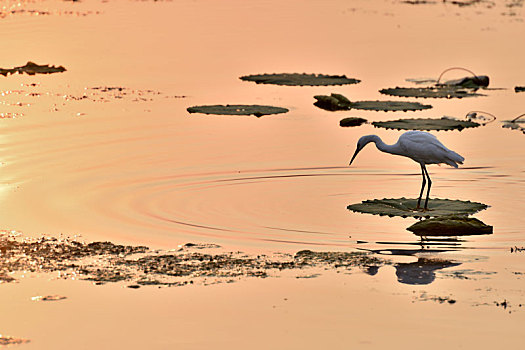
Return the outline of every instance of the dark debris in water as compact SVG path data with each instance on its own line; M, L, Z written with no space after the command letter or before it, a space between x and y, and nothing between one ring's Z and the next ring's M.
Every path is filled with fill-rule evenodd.
M525 92L525 86L516 86L514 89L516 93L521 92Z
M280 107L259 105L206 105L202 106L195 106L187 108L188 113L198 113L220 115L229 115L242 116L255 115L256 117L260 117L265 115L280 114L288 112L288 109Z
M258 84L269 84L289 86L328 86L335 85L356 84L360 82L358 79L348 78L344 75L307 74L293 73L276 73L272 74L263 74L243 76L239 78L242 80L255 82Z
M332 111L356 109L375 111L415 111L433 108L431 105L426 105L416 102L390 101L359 101L353 102L342 95L333 93L329 96L323 95L318 95L314 96L315 100L314 105L322 109Z
M208 244L185 244L181 249L166 251L151 251L147 247L118 245L108 242L93 242L88 244L69 239L60 239L45 237L38 239L24 239L5 233L0 236L0 275L5 282L15 281L19 274L36 273L58 273L59 278L67 278L91 281L97 285L114 282L125 282L130 289L139 286L182 286L195 283L206 284L235 281L247 277L266 277L274 275L283 270L298 270L303 275L311 272L308 268L319 268L350 269L356 267L367 268L371 266L381 266L389 263L366 252L315 252L307 250L301 251L294 255L287 254L265 255L247 255L241 252L224 252L208 253L207 248L218 249L218 245ZM54 296L39 296L40 300L60 300Z
M31 341L30 340L18 338L13 337L9 336L0 335L0 346L18 345L21 344L29 343Z
M365 213L376 215L394 217L394 216L407 217L424 218L437 217L447 215L470 215L487 208L488 206L484 204L476 202L435 198L429 199L427 211L415 210L417 206L417 199L412 199L404 198L376 199L368 200L355 204L350 205L346 208L354 212Z
M57 67L48 65L39 65L33 62L29 61L24 66L16 67L9 69L0 68L0 74L5 76L16 73L21 74L25 73L29 75L42 74L46 74L57 73L67 71L62 65Z
M371 122L376 127L380 127L388 129L405 130L422 130L427 131L434 130L438 131L457 130L461 131L466 128L480 127L480 124L469 120L459 120L448 117L443 117L438 119L434 118L426 118L400 119L388 121Z

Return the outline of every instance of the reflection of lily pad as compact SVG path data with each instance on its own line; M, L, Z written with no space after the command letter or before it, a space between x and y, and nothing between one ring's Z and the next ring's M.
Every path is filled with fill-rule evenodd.
M464 216L458 216L455 215L451 216L443 216L425 220L418 222L407 228L410 231L419 236L450 236L473 235L492 234L493 230L493 227L485 224L481 221L475 218L471 218Z
M440 98L458 98L479 96L483 96L483 95L476 93L469 89L457 88L453 86L434 86L436 87L414 88L406 88L402 87L390 88L379 90L379 92L386 95L403 97Z
M342 95L333 93L329 96L323 95L317 95L313 97L317 100L314 104L316 106L323 109L332 111L356 109L378 111L411 111L422 110L432 108L432 105L426 105L416 102L386 101L362 101L352 102Z
M467 201L444 199L430 199L428 203L428 211L423 212L414 210L417 206L417 199L398 198L396 199L382 199L366 200L361 203L349 205L347 208L351 211L376 215L387 216L393 217L394 216L423 218L436 217L447 215L470 215L487 208L487 205L480 203Z
M472 121L460 120L444 117L439 119L425 118L405 119L401 119L389 121L371 122L376 127L380 127L388 129L405 130L461 130L465 128L477 127L481 125Z
M362 125L362 124L367 122L367 120L363 118L355 117L348 117L341 120L340 121L340 126L343 127L353 127Z
M288 112L288 109L280 107L269 106L255 105L208 105L204 106L196 106L187 108L188 113L201 113L205 114L226 115L254 115L258 117L265 115L285 113Z
M10 74L20 73L19 74L25 73L29 75L42 74L48 74L67 71L62 65L58 67L46 65L39 65L35 63L28 61L25 66L16 67L9 69L0 68L0 74L6 76Z
M279 74L264 74L243 76L239 79L246 81L252 81L258 84L269 84L291 86L326 86L333 85L356 84L360 82L358 79L348 78L344 75L332 75L316 74L283 73Z

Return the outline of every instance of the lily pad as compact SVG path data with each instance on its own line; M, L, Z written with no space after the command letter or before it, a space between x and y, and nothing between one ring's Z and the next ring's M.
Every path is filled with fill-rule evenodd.
M48 74L67 71L63 66L54 67L56 66L43 65L39 65L33 62L28 61L25 66L16 67L9 69L0 68L0 74L6 76L12 74L18 73L20 74L25 73L29 75L42 74Z
M376 215L393 217L398 216L405 218L407 217L424 218L436 217L448 215L470 215L487 208L488 206L484 204L475 202L457 200L443 199L429 199L428 206L428 211L419 211L414 209L417 207L417 199L400 198L390 199L379 199L367 200L360 203L350 205L346 208L354 212L365 213Z
M443 216L425 220L416 223L407 228L407 230L412 232L416 235L421 236L451 236L474 235L493 234L493 227L485 224L481 221L475 218L471 218L464 216L451 215L453 216Z
M358 79L348 78L344 75L333 75L297 73L278 73L273 74L264 74L243 76L239 79L246 81L252 81L258 84L268 84L290 86L328 86L335 85L356 84L360 82Z
M479 76L475 75L471 77L465 77L458 79L446 81L441 85L447 86L452 86L468 88L476 89L482 87L487 87L490 81L489 77L484 75ZM439 86L439 83L436 85Z
M226 115L255 115L256 117L260 117L266 115L285 113L289 111L288 109L280 107L269 106L259 105L206 105L202 106L196 106L187 108L188 113L201 113L205 114Z
M524 92L525 90L525 86L516 86L514 89L516 93L520 92Z
M362 125L362 124L367 122L367 120L363 118L355 117L348 117L341 120L340 121L340 126L343 127L353 127Z
M386 95L404 97L427 98L462 98L467 97L484 96L481 94L476 93L469 89L459 88L452 86L443 85L445 86L439 86L419 88L410 88L400 87L383 89L379 90L379 92Z
M385 101L362 101L352 102L342 95L333 93L329 96L323 95L317 95L313 97L317 100L314 105L322 109L332 111L356 109L378 111L415 111L433 108L431 105L426 105L416 102Z
M458 120L446 117L443 117L439 119L425 118L403 119L389 121L371 122L376 127L380 127L388 129L405 130L460 130L460 131L465 128L480 127L478 123L466 120Z

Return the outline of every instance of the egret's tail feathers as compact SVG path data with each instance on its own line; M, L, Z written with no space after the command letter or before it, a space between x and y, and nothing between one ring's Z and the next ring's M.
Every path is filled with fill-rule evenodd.
M464 157L463 157L455 152L451 151L450 151L445 162L447 164L456 168L458 168L458 164L463 164L464 160L465 160Z

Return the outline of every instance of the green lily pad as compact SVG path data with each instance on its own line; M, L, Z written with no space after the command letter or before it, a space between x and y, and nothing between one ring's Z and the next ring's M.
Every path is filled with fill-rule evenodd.
M46 65L39 65L30 61L28 61L25 66L16 67L9 69L0 68L0 74L6 76L10 74L14 74L17 73L21 74L25 73L29 75L42 74L48 74L67 71L62 65L58 67Z
M356 84L360 82L358 79L348 78L344 75L333 75L315 74L283 73L277 74L264 74L243 76L239 79L246 81L252 81L258 84L268 84L290 86L326 86L335 85Z
M340 121L340 126L343 127L353 127L362 125L362 124L367 122L367 120L363 118L355 117L348 117L341 120Z
M398 198L394 199L386 199L381 199L367 200L357 204L350 205L346 208L354 212L365 213L376 215L393 217L394 216L407 217L424 218L437 217L447 215L468 215L473 214L488 207L487 205L480 203L467 201L444 199L429 199L428 206L429 211L416 211L417 203L417 199Z
M206 105L202 106L196 106L187 108L188 113L198 113L220 115L255 115L256 117L260 117L266 115L285 113L289 111L288 109L280 107L269 106L259 105Z
M407 230L412 232L416 235L421 236L450 236L473 235L493 234L493 227L485 224L481 221L475 218L471 218L464 216L450 215L452 216L443 216L425 220L416 223L407 228Z
M483 96L484 95L473 92L473 90L444 85L445 86L439 86L419 88L410 88L400 87L383 89L379 90L379 92L386 95L404 97L427 98L461 98L468 97Z
M458 120L446 117L443 117L439 119L425 118L403 119L389 121L371 122L376 127L380 127L388 129L405 130L460 130L460 131L465 128L480 127L478 123L466 120Z
M323 95L317 95L313 97L317 100L314 105L322 109L332 111L356 109L378 111L414 111L432 108L432 105L426 105L416 102L386 101L362 101L352 102L342 95L333 93L329 96Z

